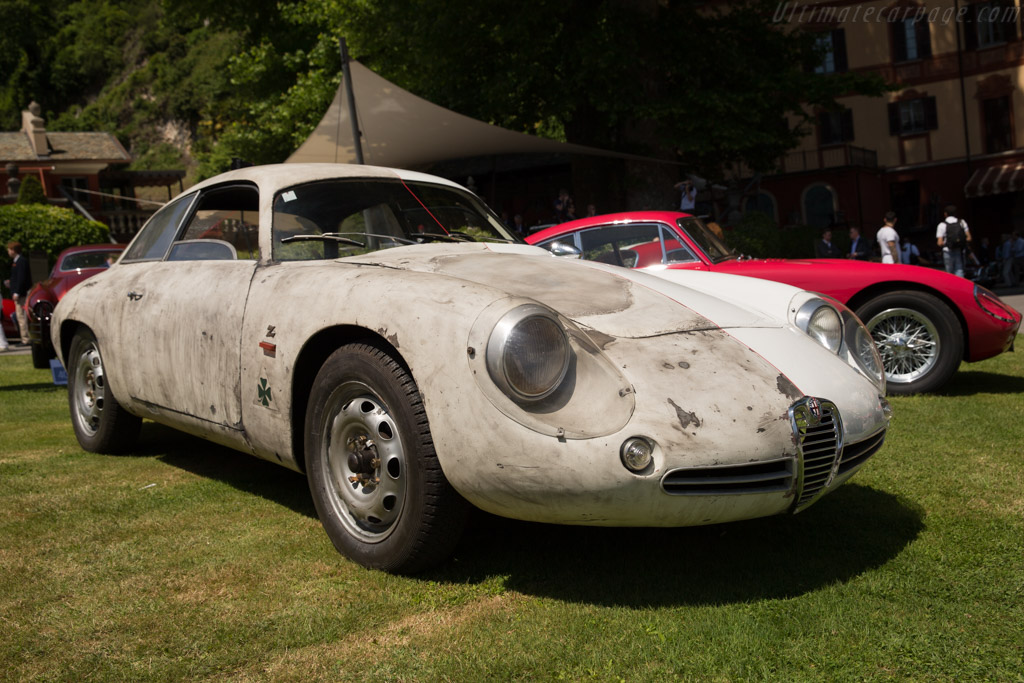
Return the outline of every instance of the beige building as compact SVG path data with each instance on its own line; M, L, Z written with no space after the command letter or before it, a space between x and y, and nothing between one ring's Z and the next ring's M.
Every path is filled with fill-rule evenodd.
M780 2L774 19L818 33L825 56L818 72L875 72L896 88L882 97L840 97L841 111L809 111L816 121L815 131L784 159L780 174L762 180L761 194L747 199L785 224L859 225L872 235L886 210L897 211L899 232L926 247L945 205L954 203L977 235L994 239L1007 230L1024 228L1024 37L1018 0L949 1L879 0L864 2L840 1L824 3Z

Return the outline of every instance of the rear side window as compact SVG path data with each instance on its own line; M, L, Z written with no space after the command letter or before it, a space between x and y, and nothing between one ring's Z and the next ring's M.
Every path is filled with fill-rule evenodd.
M123 261L144 260L159 260L163 258L174 239L181 221L188 210L195 196L191 194L180 198L165 206L152 216L124 254Z

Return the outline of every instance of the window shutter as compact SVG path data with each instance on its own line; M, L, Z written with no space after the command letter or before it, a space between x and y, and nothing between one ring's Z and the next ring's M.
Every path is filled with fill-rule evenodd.
M926 21L917 21L915 27L918 46L918 54L919 58L927 58L932 57L930 35L930 23Z
M832 37L835 71L839 73L848 71L848 64L844 29L836 29L832 31Z
M841 119L841 140L844 142L848 142L854 139L853 121L852 110L847 109L842 112Z
M978 46L977 23L977 5L968 5L964 8L966 10L962 24L954 21L954 25L959 25L963 32L965 50L976 50Z
M925 126L927 130L934 130L938 128L937 121L937 114L936 99L933 95L928 97L924 98L923 107L925 122Z
M888 103L889 127L891 135L898 135L901 133L899 102Z
M902 22L891 23L891 34L893 42L893 57L895 62L902 62L907 60L907 50L905 28L905 24Z
M831 124L831 115L827 112L823 112L818 115L819 135L819 144L824 145L831 144L834 140L834 136Z

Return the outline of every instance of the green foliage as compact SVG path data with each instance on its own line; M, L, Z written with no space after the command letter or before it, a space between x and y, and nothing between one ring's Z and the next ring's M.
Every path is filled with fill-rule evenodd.
M47 204L47 199L39 178L34 175L27 175L22 181L18 193L17 204L25 205L28 204Z
M819 231L809 226L792 226L781 229L771 218L760 212L752 211L744 214L739 224L731 230L725 232L726 244L741 254L762 258L808 258L814 256L813 247L814 241L819 235Z
M109 229L103 224L88 220L69 209L47 205L29 204L0 206L0 243L5 244L10 241L21 242L26 252L41 251L46 253L51 264L62 250L71 246L109 241Z

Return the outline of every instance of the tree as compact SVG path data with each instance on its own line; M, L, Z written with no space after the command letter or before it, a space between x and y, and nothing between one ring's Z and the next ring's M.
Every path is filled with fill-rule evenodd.
M40 181L38 177L34 175L28 175L23 180L19 188L17 200L17 204L21 205L36 204L47 204L47 198Z
M515 0L417 0L411 3L404 0L308 0L285 17L307 32L320 31L313 50L283 53L266 43L233 60L233 77L252 86L259 83L275 64L295 67L294 84L271 99L254 103L229 129L221 142L248 155L294 149L323 114L337 84L337 37L346 36L352 54L385 77L427 99L470 116L520 131L553 134L573 142L681 162L686 169L714 179L724 168L742 163L755 170L769 170L808 130L807 108L833 105L836 95L853 93L880 94L884 86L877 77L848 74L825 76L812 72L820 56L813 34L787 31L772 24L773 3L751 0L722 5L675 0L538 0L526 6ZM679 175L678 167L662 166L660 184ZM805 125L786 126L787 114Z

